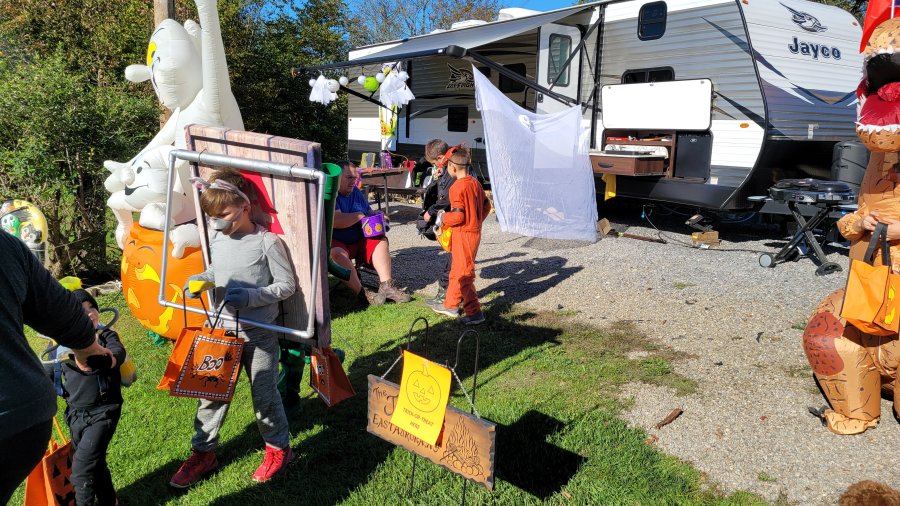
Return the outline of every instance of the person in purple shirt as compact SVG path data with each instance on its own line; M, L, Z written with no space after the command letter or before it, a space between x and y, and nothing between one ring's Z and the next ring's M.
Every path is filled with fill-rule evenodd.
M351 278L345 283L359 298L369 304L379 305L391 300L398 302L407 302L411 299L408 293L395 285L392 276L391 261L387 236L373 237L364 237L361 220L373 212L366 198L356 185L358 176L357 167L350 162L345 161L338 164L342 167L342 171L338 195L335 203L331 255L334 261L351 272ZM363 287L353 264L353 260L360 263L373 266L378 275L380 281L378 293L373 293Z

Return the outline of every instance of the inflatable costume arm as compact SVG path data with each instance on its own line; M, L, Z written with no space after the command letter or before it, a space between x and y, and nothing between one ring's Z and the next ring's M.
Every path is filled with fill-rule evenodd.
M837 223L838 229L842 236L848 240L855 242L861 239L866 232L857 229L856 224L862 220L868 213L867 205L864 203L860 203L857 210L854 212L843 216Z

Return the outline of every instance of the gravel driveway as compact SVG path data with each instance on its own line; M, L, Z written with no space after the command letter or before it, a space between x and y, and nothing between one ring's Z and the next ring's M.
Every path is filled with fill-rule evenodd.
M579 310L577 317L598 325L619 320L629 320L662 344L693 357L676 361L674 370L698 382L698 392L682 398L667 388L632 383L624 392L634 400L632 408L624 415L630 423L658 436L659 449L690 462L729 492L742 488L774 501L779 498L802 504L834 504L849 484L871 478L900 489L900 478L895 469L900 429L887 400L882 403L882 422L877 428L857 436L832 436L806 409L826 403L814 384L801 344L802 326L820 299L846 282L847 251L837 246L825 250L830 260L841 265L845 271L822 277L814 275L815 265L805 258L770 269L759 267L757 252L725 249L775 252L785 241L777 227L734 225L717 226L724 239L719 249L702 250L681 245L676 241L690 242L690 230L679 215L662 216L662 208L649 215L669 241L668 245L625 238L605 238L593 244L535 239L501 232L494 214L486 222L478 257L476 286L482 296L497 291L497 300L548 310ZM417 209L393 202L390 238L396 280L411 290L431 295L436 289L431 264L437 243L418 238L411 221ZM629 233L656 238L657 232L642 218L640 207L614 213L600 213ZM679 419L657 431L654 425L677 406L685 411Z

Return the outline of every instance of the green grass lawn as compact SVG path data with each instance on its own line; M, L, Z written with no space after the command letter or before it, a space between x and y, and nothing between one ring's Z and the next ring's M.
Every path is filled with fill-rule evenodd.
M466 504L761 504L759 497L739 492L727 497L715 490L697 470L647 444L645 432L628 427L618 414L624 405L615 396L624 383L638 381L671 386L681 393L690 393L696 385L672 372L673 351L659 348L627 323L596 328L574 323L571 313L539 312L487 303L488 322L479 326L480 352L476 406L482 416L498 424L494 492L470 483L467 488ZM242 504L310 504L319 505L458 504L463 483L459 477L423 459L418 459L412 496L408 497L412 455L366 432L366 376L383 374L394 361L414 319L423 315L431 325L427 340L427 357L438 362L454 362L457 340L463 329L454 321L435 315L419 301L355 311L338 303L334 309L334 346L346 350L345 367L358 395L329 409L304 385L300 410L289 415L295 459L285 476L269 484L254 484L250 478L263 456L263 443L255 425L246 379L242 379L225 424L218 453L221 469L187 491L172 490L167 481L189 454L196 400L174 397L155 389L172 345L155 346L125 308L121 296L101 297L101 306L115 306L123 312L117 327L137 365L140 380L125 392L123 415L108 456L115 483L126 504ZM458 372L468 390L472 391L474 347L465 344ZM425 332L419 330L413 334L412 349L421 354L426 352ZM451 395L451 404L468 412L468 403L458 387ZM398 365L387 378L398 383L401 369ZM645 351L640 360L626 358L630 351ZM23 502L20 488L11 504ZM339 290L332 298L345 299L346 293Z

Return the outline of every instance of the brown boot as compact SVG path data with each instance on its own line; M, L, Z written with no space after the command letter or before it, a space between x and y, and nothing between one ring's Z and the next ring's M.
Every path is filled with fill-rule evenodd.
M385 297L381 292L376 293L369 290L364 287L357 293L357 299L360 305L364 306L373 305L383 305L386 301Z
M392 300L399 303L409 302L411 299L410 295L403 290L395 286L392 279L381 283L380 282L378 294L383 296L386 299Z

